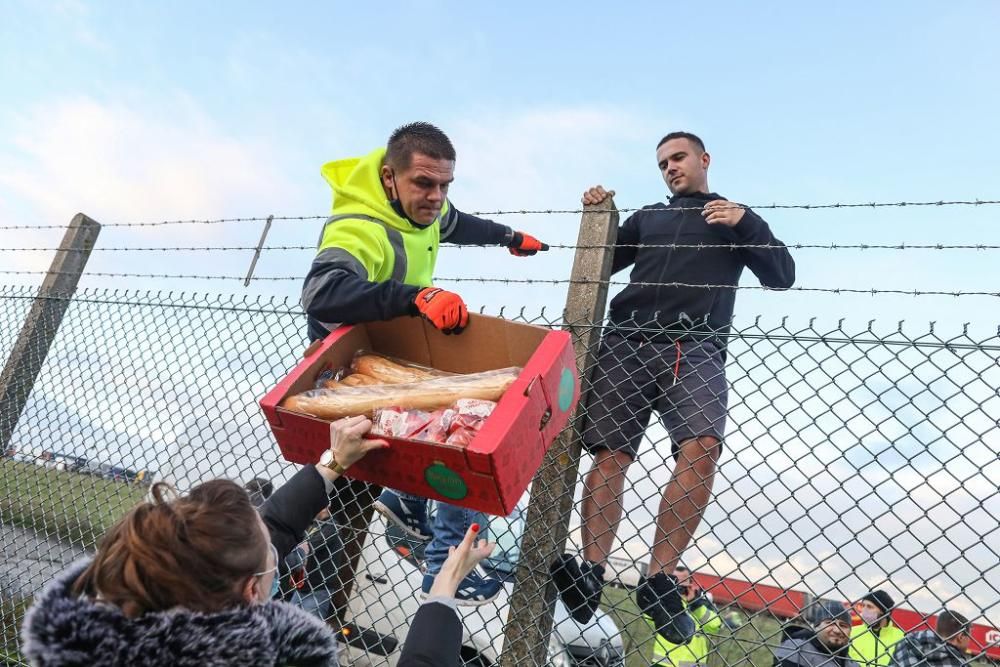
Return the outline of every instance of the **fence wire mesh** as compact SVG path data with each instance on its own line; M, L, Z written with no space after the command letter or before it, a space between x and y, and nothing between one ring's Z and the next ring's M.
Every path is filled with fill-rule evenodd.
M552 666L589 665L707 664L713 667L772 667L779 644L811 621L818 602L851 603L872 589L887 589L899 605L892 618L907 631L947 606L976 623L967 661L999 657L1000 585L1000 458L1000 338L925 327L820 328L814 323L759 319L738 323L724 338L727 354L700 357L686 349L652 349L664 368L646 378L627 366L629 353L611 354L615 341L603 322L573 322L573 327L597 327L610 346L598 357L628 381L613 388L596 380L585 418L573 427L584 441L622 435L601 430L598 408L615 413L640 394L670 393L675 377L691 390L685 400L657 403L653 423L633 420L639 450L623 481L622 518L610 544L606 585L598 614L587 624L576 624L560 601L553 610L553 629L540 651ZM29 601L62 567L93 550L103 532L145 495L152 480L167 480L182 492L200 482L222 476L245 484L258 477L280 486L298 467L283 461L257 401L294 367L307 343L304 315L296 304L277 299L82 290L72 297L46 361L0 460L0 540L5 564L0 574L0 659L21 666L19 627ZM314 528L302 571L283 582L285 598L315 608L344 636L343 664L394 665L419 600L423 546L374 515L366 532L351 531L341 511ZM691 609L700 613L699 651L664 656L653 627L637 607L634 590L649 563L660 496L675 466L667 423L679 430L681 408L708 419L724 438L719 470L705 516L681 560L691 569ZM531 489L511 517L491 517L489 529L498 546L486 569L509 582L495 602L460 608L465 629L463 659L474 665L493 665L504 651L505 628L513 611L509 605ZM0 355L8 356L37 291L30 288L0 287ZM568 518L568 551L577 553L585 546L583 484L578 484ZM346 542L364 540L349 594L343 578ZM563 327L560 318L522 312L510 318L545 327ZM728 392L728 406L713 412L706 384ZM589 475L592 456L580 456L580 477ZM665 331L638 326L643 333L661 335ZM541 586L528 597L545 596Z

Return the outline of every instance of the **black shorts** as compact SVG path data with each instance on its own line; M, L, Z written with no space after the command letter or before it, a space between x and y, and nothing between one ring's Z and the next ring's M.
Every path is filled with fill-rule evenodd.
M723 349L712 341L681 341L677 343L659 343L639 342L608 333L602 341L589 395L586 403L587 417L583 438L584 448L592 453L602 449L625 452L634 460L654 407L672 440L672 456L677 457L680 443L701 436L712 436L722 441L726 424L728 388L725 375L725 355Z

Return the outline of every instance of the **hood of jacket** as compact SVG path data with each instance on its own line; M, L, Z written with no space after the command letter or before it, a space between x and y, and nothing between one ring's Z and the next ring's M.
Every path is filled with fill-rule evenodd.
M328 162L321 167L321 174L333 190L332 216L358 214L376 218L403 232L413 229L413 223L398 214L386 196L381 177L381 169L386 152L385 148L381 147L362 157L344 159Z
M149 667L223 665L253 665L309 667L332 667L337 664L337 645L333 632L319 619L286 603L274 602L237 608L209 614L179 608L162 612L151 612L134 619L127 618L118 607L72 594L72 584L90 562L84 559L67 568L40 593L25 618L22 629L23 652L33 664L55 667L63 665L145 665Z

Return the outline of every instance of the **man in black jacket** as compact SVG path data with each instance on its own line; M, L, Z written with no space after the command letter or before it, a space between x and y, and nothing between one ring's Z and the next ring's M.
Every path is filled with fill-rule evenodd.
M783 630L784 639L775 652L773 667L858 667L857 663L848 657L848 645L851 628L851 620L849 612L842 604L834 602L821 602L813 615L812 622L815 629L798 626L786 626Z
M671 437L675 467L662 496L648 573L636 590L640 610L653 619L660 634L670 643L683 644L692 638L696 626L685 610L672 572L700 522L710 496L726 420L725 340L733 314L735 288L745 266L766 286L780 290L794 283L794 261L759 215L708 190L707 172L711 159L699 137L682 131L666 135L656 147L657 164L672 195L668 203L651 204L629 217L619 229L611 273L633 266L629 285L611 301L608 329L603 339L588 401L584 445L596 457L583 492L583 563L566 554L553 564L553 576L565 603L578 621L587 622L599 604L605 564L613 543L622 512L621 500L628 468L634 459L654 407ZM596 204L613 194L596 185L583 195L583 204Z

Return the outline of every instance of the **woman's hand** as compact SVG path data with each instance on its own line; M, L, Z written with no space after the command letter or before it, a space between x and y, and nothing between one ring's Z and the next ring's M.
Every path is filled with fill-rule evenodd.
M335 461L342 467L347 468L362 459L368 452L389 447L389 443L382 439L363 439L362 436L369 432L372 426L372 422L364 416L357 416L344 418L330 423L330 448L333 452Z
M469 529L460 545L449 547L449 555L435 579L427 597L442 597L453 598L462 580L484 559L491 555L495 547L495 543L476 539L480 526L474 523Z

